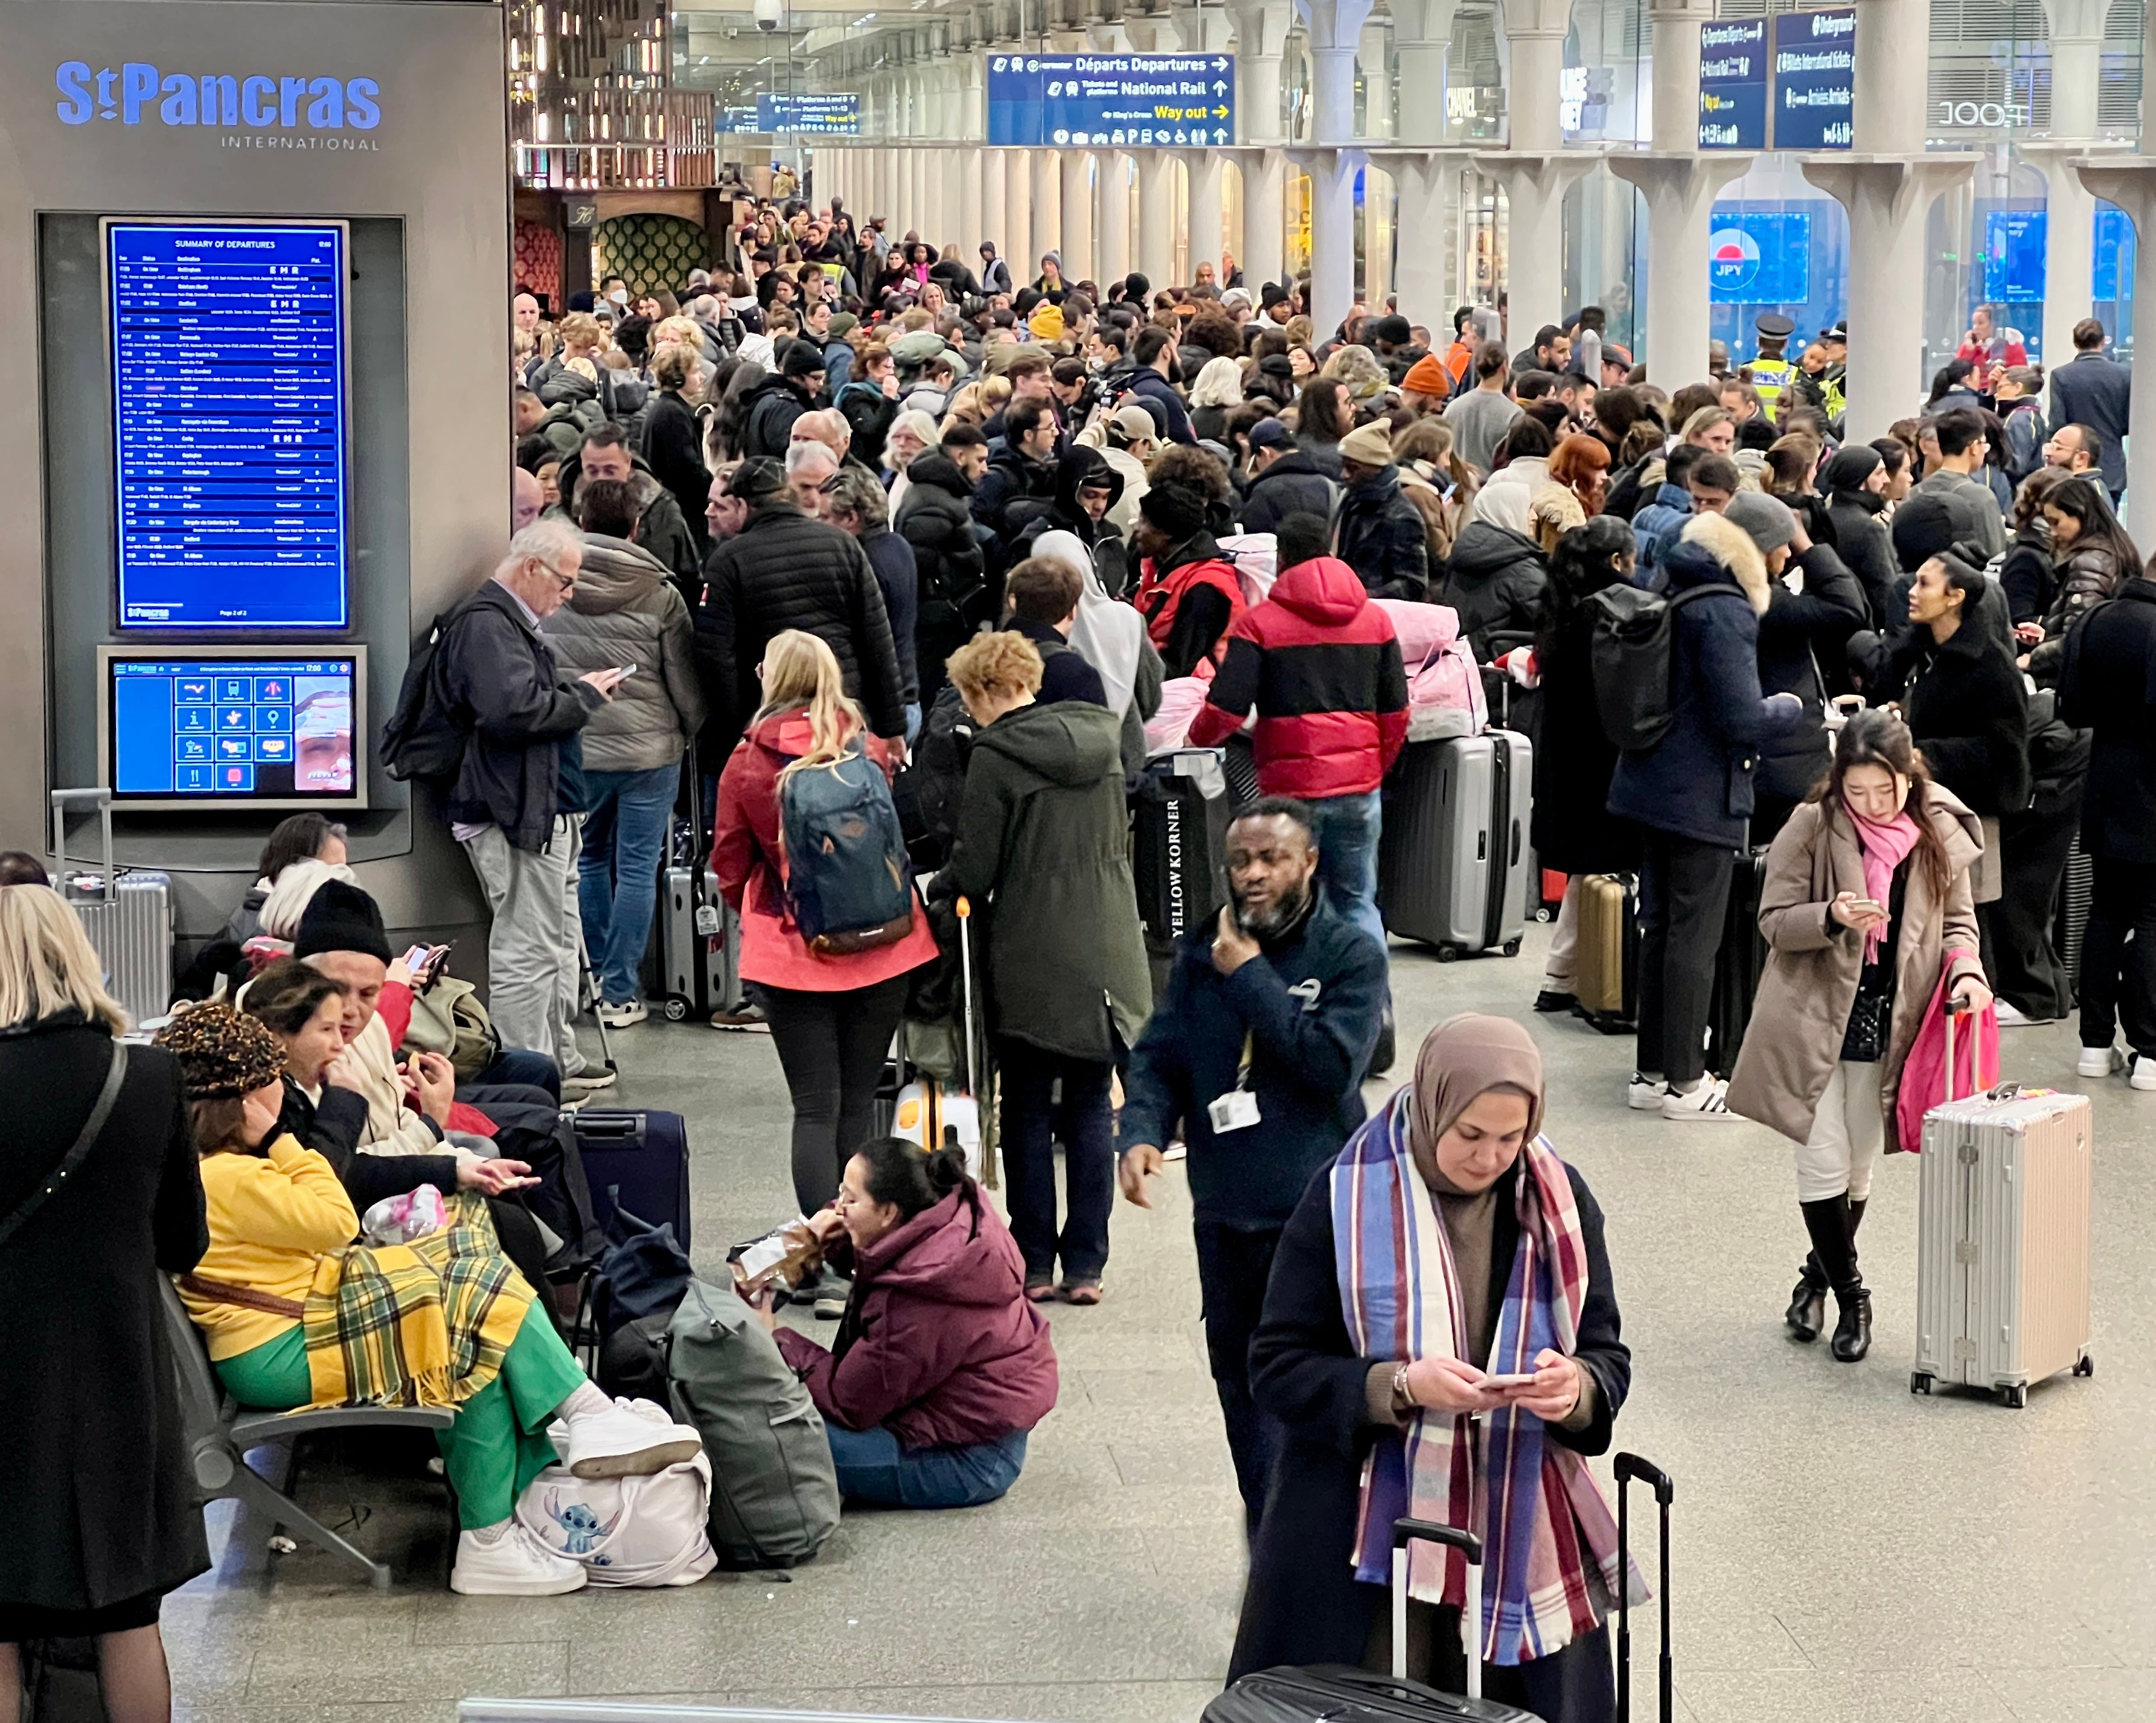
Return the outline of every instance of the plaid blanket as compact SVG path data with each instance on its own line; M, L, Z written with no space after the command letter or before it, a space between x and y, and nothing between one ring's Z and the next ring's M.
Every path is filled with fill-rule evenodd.
M1487 1662L1513 1665L1550 1654L1599 1624L1597 1598L1589 1582L1589 1564L1599 1576L1601 1597L1614 1597L1619 1578L1614 1517L1580 1454L1545 1439L1543 1421L1516 1407L1490 1413L1487 1447L1478 1468L1468 1418L1424 1411L1400 1433L1381 1436L1365 1463L1353 1561L1358 1581L1389 1583L1392 1524L1404 1515L1478 1530L1484 1541L1483 1656ZM1357 1356L1370 1358L1462 1357L1466 1317L1453 1252L1436 1204L1413 1165L1408 1145L1410 1090L1405 1086L1350 1140L1331 1174L1337 1272L1346 1323ZM1527 1144L1511 1179L1521 1231L1490 1359L1480 1361L1491 1373L1528 1372L1543 1347L1572 1353L1587 1287L1586 1250L1567 1170L1545 1138ZM1463 1557L1417 1544L1410 1549L1409 1595L1424 1602L1463 1607L1466 1589ZM1648 1595L1636 1572L1628 1577L1635 1601Z
M502 1253L485 1201L469 1192L448 1198L449 1225L405 1246L353 1246L324 1260L305 1304L304 1330L314 1406L459 1407L493 1381L535 1295Z

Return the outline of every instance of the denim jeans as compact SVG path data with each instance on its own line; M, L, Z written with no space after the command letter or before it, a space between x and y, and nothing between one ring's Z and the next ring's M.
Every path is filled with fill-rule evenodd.
M881 1426L856 1433L827 1422L826 1429L843 1497L850 1501L916 1509L972 1506L998 1500L1008 1491L1022 1469L1027 1445L1027 1432L1019 1431L991 1443L905 1449L892 1433Z
M639 996L639 977L656 904L658 874L665 851L679 782L679 765L670 765L644 772L587 772L588 803L578 882L581 914L588 952L604 1002L612 1004L630 1004Z
M1363 794L1316 798L1306 802L1319 850L1317 879L1331 895L1335 910L1369 934L1383 950L1387 936L1378 905L1378 859L1382 826L1382 793L1376 790Z

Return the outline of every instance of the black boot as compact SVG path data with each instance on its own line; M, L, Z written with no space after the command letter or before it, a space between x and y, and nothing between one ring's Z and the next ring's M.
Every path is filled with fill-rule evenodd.
M1825 1290L1852 1283L1856 1279L1854 1254L1850 1241L1847 1216L1850 1204L1845 1194L1826 1199L1803 1203L1800 1206L1813 1248L1787 1318L1791 1328L1801 1340L1815 1340L1823 1327ZM1809 1318L1809 1324L1798 1320L1800 1314ZM1804 1300L1804 1309L1800 1313L1798 1300Z
M1859 1279L1834 1288L1839 1314L1836 1327L1830 1345L1834 1359L1844 1362L1859 1361L1867 1355L1871 1338L1871 1304L1870 1293Z
M1784 1320L1798 1340L1807 1343L1816 1340L1823 1328L1825 1296L1830 1285L1815 1254L1809 1254L1799 1269L1799 1277Z

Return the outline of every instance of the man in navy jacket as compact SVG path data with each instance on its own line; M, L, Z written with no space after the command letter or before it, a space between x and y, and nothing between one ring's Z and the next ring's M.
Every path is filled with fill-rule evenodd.
M1147 1179L1163 1169L1163 1149L1181 1131L1187 1154L1209 1356L1252 1536L1255 1533L1279 1431L1255 1408L1249 1390L1248 1352L1279 1238L1312 1175L1332 1159L1366 1115L1359 1087L1377 1043L1386 993L1387 959L1381 946L1337 911L1315 884L1319 856L1306 811L1291 799L1266 796L1251 805L1228 829L1227 859L1232 899L1214 925L1180 939L1167 988L1132 1053L1120 1126L1120 1182L1128 1201L1151 1208Z

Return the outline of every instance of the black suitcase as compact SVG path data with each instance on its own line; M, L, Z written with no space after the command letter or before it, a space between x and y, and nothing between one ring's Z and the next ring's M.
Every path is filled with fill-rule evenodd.
M586 1107L574 1116L573 1126L598 1228L606 1230L617 1205L649 1225L671 1224L675 1239L685 1249L690 1245L690 1203L685 1122L679 1113L602 1109Z
M1180 749L1151 760L1133 792L1132 866L1140 918L1149 946L1164 953L1183 933L1212 919L1225 899L1225 838L1232 804L1220 751L1214 749Z
M1763 847L1735 857L1721 944L1716 956L1707 1018L1707 1069L1726 1079L1732 1072L1741 1049L1753 1004L1766 966L1768 948L1758 925L1768 852Z

